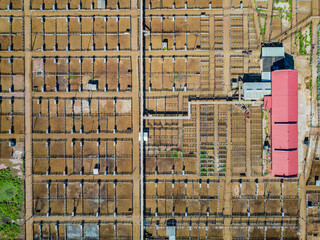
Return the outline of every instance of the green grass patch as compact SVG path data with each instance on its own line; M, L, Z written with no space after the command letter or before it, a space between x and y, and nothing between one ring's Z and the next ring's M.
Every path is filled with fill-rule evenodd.
M4 222L1 218L0 223L0 239L15 239L20 232L20 226L15 223L19 218L19 214L20 215L23 202L23 191L24 181L18 177L14 176L10 168L0 169L0 212L1 216L11 220L11 222L8 221Z
M181 151L175 151L171 153L171 157L175 158L179 158L177 157L182 158L183 156L183 155Z
M302 55L308 55L311 53L307 51L307 47L311 46L312 42L312 26L310 23L310 29L309 34L307 33L302 34L302 32L300 31L297 33L295 33L295 38L294 45L298 47L299 47L299 54Z
M173 152L171 155L171 157L175 158L178 157L178 153L177 152Z
M76 79L78 77L76 76L69 76L69 79Z
M287 9L285 9L281 7L275 7L272 9L277 10L279 11L279 15L276 14L271 17L278 17L282 19L286 19L287 21L291 22L292 18L292 0L286 1L281 1L277 0L273 3L277 4L282 3L287 3L289 4L289 8Z
M5 223L0 225L0 235L1 239L11 239L9 240L17 239L15 238L19 235L21 227L17 224L15 223Z

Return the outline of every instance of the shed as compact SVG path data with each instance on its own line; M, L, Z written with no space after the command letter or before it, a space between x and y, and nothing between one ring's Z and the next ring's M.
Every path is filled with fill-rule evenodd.
M270 95L271 93L271 82L244 82L242 86L242 95L244 100L258 100L263 99L265 95Z
M262 47L262 55L263 59L265 57L284 57L285 55L284 51L284 47Z
M96 91L98 87L98 80L89 80L87 85L87 89L92 91Z
M272 101L272 97L270 96L265 96L264 99L264 108L267 109L271 109L272 103L271 105Z

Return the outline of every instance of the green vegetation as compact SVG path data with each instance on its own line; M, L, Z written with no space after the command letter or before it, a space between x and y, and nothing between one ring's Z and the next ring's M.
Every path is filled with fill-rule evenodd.
M179 157L180 158L184 157L183 156L182 152L178 151L174 151L173 153L172 151L171 157L175 158Z
M312 26L310 23L310 28L309 35L306 31L303 35L301 31L300 31L297 33L295 33L295 38L294 45L297 46L299 45L299 54L302 55L307 55L311 53L309 52L307 52L307 47L312 45Z
M311 79L310 79L304 83L306 84L306 89L312 90L311 89Z
M1 216L7 218L5 222L2 218L0 224L0 238L13 239L17 237L20 231L20 226L15 223L19 218L23 202L23 187L24 181L18 177L14 177L10 169L6 168L0 170L0 212Z
M78 77L76 76L69 76L69 79L76 79Z
M264 41L265 35L266 21L266 16L259 16L259 18L261 18L265 19L264 20L264 22L263 26L261 26L261 22L260 19L259 20L259 25L260 33L262 40L263 41Z
M292 0L287 1L283 1L277 0L275 1L275 5L276 5L280 3L288 3L289 5L288 9L282 7L276 6L278 7L274 7L274 10L278 10L279 11L279 15L274 15L271 17L278 17L282 19L286 19L287 21L291 22L292 12Z
M174 79L176 79L180 77L180 75L174 75Z
M171 156L171 157L175 158L179 156L178 155L177 152L173 152Z
M208 157L204 154L202 154L201 153L200 158L206 158Z
M268 113L265 113L265 111L262 111L262 118L267 121L268 121Z
M18 224L14 223L5 223L0 225L0 237L3 239L14 239L18 236L20 232L20 228L21 228Z

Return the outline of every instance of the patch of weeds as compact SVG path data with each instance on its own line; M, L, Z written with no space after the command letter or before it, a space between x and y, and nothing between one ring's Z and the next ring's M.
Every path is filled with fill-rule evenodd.
M265 20L263 26L261 26L261 22L259 19L258 23L259 23L260 34L262 38L262 41L264 41L265 35L266 21L266 16L259 16L259 18L263 18Z
M1 217L0 224L0 239L15 239L19 235L21 227L14 222L19 219L19 215L20 215L24 197L23 198L23 193L24 181L17 176L13 176L13 172L8 168L0 170L0 215L8 219L4 222Z
M177 152L173 152L171 155L172 158L177 158L178 157L178 153Z
M307 51L307 47L312 45L310 44L312 44L311 39L308 39L308 37L309 37L307 33L302 34L302 33L300 30L298 33L298 38L297 38L299 45L299 54L302 55L308 55L309 53Z
M281 6L274 6L273 10L277 10L279 11L279 15L276 14L271 17L279 17L279 18L287 20L289 22L291 22L292 18L292 0L286 1L281 1L277 0L276 2L275 0L275 5L277 5L283 3L288 3L288 8L284 8Z
M310 80L305 82L306 85L306 89L311 90L311 79L308 79Z

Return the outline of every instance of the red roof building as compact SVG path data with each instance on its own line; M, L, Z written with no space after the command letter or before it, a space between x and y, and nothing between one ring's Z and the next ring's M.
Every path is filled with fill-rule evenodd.
M272 167L272 174L275 176L284 176L286 177L298 175L298 72L294 70L280 70L272 72L271 83L272 81L271 119L272 117L271 123Z
M271 104L272 106L271 101L272 103L272 97L270 96L265 96L264 99L264 108L267 109L271 109Z

